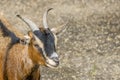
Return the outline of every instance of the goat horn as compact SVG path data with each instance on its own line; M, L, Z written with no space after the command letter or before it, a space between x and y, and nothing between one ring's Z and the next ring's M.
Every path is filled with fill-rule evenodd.
M17 15L17 17L18 17L28 25L30 29L34 32L35 30L39 30L39 29L35 23L28 19L20 16L21 15Z
M43 16L43 25L46 30L48 28L47 19L48 12L54 8L50 8L47 10L46 11Z

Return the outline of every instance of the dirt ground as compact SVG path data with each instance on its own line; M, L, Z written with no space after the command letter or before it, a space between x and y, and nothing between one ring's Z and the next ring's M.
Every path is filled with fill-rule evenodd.
M25 16L33 20L37 25L42 26L42 17L45 10L51 7L55 9L54 10L50 12L48 18L48 22L50 27L58 27L68 21L68 25L65 25L69 28L58 37L58 46L57 51L60 57L60 64L58 68L54 69L47 68L45 67L41 67L41 72L42 74L41 79L44 80L120 80L120 0L0 0L0 12L3 12L6 17L7 17L11 24L19 29L21 29L21 32L26 32L27 28L26 29L27 26L18 18L15 16L18 14Z

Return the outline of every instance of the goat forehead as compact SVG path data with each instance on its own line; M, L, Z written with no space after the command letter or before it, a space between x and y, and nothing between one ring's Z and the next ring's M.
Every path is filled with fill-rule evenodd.
M52 32L47 33L43 33L39 31L35 31L34 33L39 39L43 44L46 55L50 56L52 53L56 51L55 46L55 38Z
M54 43L54 40L55 38L52 32L46 33L38 31L34 31L34 34L45 44L49 42L53 43L52 42Z

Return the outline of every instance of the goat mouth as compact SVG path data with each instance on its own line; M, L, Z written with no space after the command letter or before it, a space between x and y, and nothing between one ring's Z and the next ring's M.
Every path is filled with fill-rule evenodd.
M56 65L47 64L47 67L52 68L56 68L58 66Z
M46 65L51 68L55 68L58 67L59 63L60 62L55 62L54 60L48 59L46 61Z

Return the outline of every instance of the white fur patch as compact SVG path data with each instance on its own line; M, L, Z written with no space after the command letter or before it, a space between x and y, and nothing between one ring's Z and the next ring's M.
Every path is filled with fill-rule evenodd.
M30 37L27 35L26 36L25 34L24 39L27 44L30 42Z

